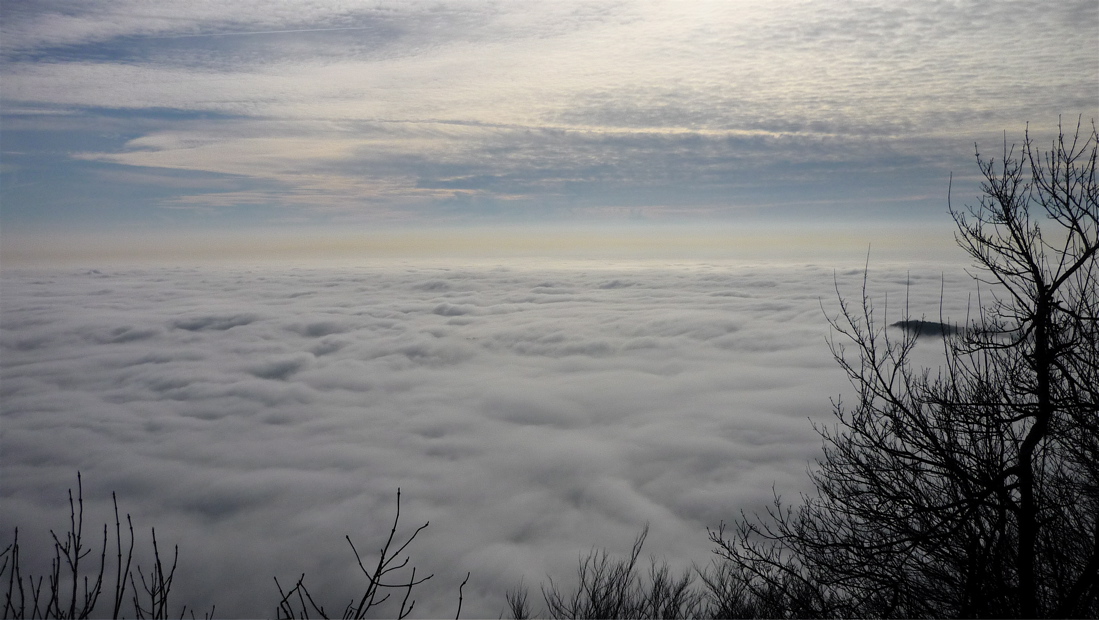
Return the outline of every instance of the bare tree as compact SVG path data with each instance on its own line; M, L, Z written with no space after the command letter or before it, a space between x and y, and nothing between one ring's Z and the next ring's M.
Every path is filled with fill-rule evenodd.
M842 342L832 341L832 351L858 394L853 407L837 401L834 426L819 427L825 452L811 475L817 492L791 507L776 497L774 507L761 517L742 516L729 531L723 526L709 534L719 556L727 560L757 606L794 616L1093 617L1099 614L1099 276L1099 186L1096 179L1097 130L1082 133L1079 123L1071 136L1060 130L1049 151L1039 150L1028 132L1018 153L1005 142L1001 161L976 156L984 180L979 204L951 212L958 226L957 241L975 262L981 295L991 296L961 335L944 334L945 363L935 375L909 362L919 332L907 330L898 339L878 320L864 280L861 303L853 306L840 296L840 314L831 321Z

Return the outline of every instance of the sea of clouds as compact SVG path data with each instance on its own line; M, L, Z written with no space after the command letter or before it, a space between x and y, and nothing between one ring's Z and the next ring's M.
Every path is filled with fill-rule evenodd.
M361 581L346 534L366 556L376 552L390 529L401 488L401 533L431 521L408 550L418 575L435 574L416 596L415 617L453 617L465 573L463 616L496 617L504 611L504 591L524 579L537 603L539 582L570 583L578 558L595 546L625 553L646 523L651 528L646 551L679 567L711 562L705 529L767 506L774 490L790 500L809 488L805 470L821 449L810 420L829 421L832 399L852 391L828 348L828 315L837 312L836 288L857 302L864 273L859 265L531 261L502 264L389 261L370 265L316 268L230 267L4 271L0 314L0 548L19 525L25 568L48 566L49 531L68 527L67 491L82 471L88 530L111 521L110 492L117 491L121 510L132 515L138 534L137 560L147 570L150 526L162 546L180 545L173 601L224 616L271 616L278 599L274 576L285 586L305 572L307 586L337 614ZM958 264L872 264L868 283L883 322L898 320L909 293L912 314L938 320L941 289L945 315L964 321L971 281ZM939 345L919 345L932 364Z

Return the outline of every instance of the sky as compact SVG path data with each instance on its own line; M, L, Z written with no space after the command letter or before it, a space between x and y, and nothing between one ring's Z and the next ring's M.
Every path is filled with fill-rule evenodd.
M907 228L944 220L950 174L960 203L976 195L975 141L986 155L998 155L1005 139L1020 141L1028 124L1045 141L1063 118L1069 125L1099 117L1099 8L1093 0L1038 1L694 1L489 2L480 0L375 2L293 1L184 2L5 0L0 5L0 229L7 262L44 259L85 242L140 257L142 243L195 255L232 254L242 245L290 236L323 245L420 230L501 240L545 230L556 236L592 232L737 229L750 223L807 224L903 223ZM191 242L218 238L214 250Z
M833 399L851 392L827 345L838 295L858 299L864 268L884 326L911 300L912 315L963 320L977 298L946 207L974 203L980 191L973 149L997 158L1029 128L1041 145L1064 125L1099 119L1099 7L1094 0L1047 2L725 1L447 2L0 0L0 547L17 524L28 562L48 562L49 530L67 527L66 491L82 471L90 528L109 520L111 490L138 528L138 561L148 566L148 528L181 551L174 600L230 617L274 614L276 576L285 584L303 573L318 596L351 596L356 568L343 536L371 549L388 533L400 487L404 530L431 523L410 550L414 563L437 576L417 602L417 617L452 617L461 580L470 571L462 615L498 618L509 586L567 579L593 545L624 553L647 524L650 552L681 568L710 561L706 529L809 488L805 470L821 451L812 423L828 421ZM917 346L918 358L934 368L938 347L933 340Z

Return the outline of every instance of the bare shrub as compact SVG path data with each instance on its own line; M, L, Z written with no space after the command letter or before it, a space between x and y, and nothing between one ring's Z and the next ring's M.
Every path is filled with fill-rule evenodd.
M76 496L69 490L70 524L69 531L60 537L51 530L53 556L49 572L45 575L25 574L22 563L23 552L17 527L11 542L0 553L0 584L5 584L2 618L76 619L93 617L165 619L173 616L169 602L179 554L178 546L173 548L170 565L161 555L155 529L151 530L153 559L147 571L133 562L134 530L130 515L126 516L128 538L124 535L114 493L114 545L108 545L109 526L104 523L102 541L96 555L85 539L82 480L79 472ZM397 538L401 494L398 489L396 514L388 537L381 549L377 564L368 569L350 537L346 537L366 582L361 593L344 605L340 617L358 619L377 614L393 593L401 594L400 602L393 617L406 618L414 608L413 589L433 576L419 577L404 551L428 524L419 527L400 544ZM303 573L286 592L275 578L280 596L276 612L278 618L329 618L327 610L313 598L305 584ZM178 609L178 617L195 617L194 611L185 605ZM469 579L469 573L460 586L457 614L461 613L463 590ZM107 596L109 608L100 606L102 596ZM216 609L212 607L203 617L212 618ZM104 583L113 574L113 586ZM108 559L108 551L112 551L113 567Z
M108 574L108 525L104 523L102 540L98 555L98 563L94 562L93 548L87 545L84 535L84 507L81 477L79 473L76 498L69 489L70 522L68 531L60 537L51 529L53 556L49 573L45 575L24 574L21 564L22 550L16 528L11 542L0 555L0 581L7 584L3 602L3 618L75 618L106 617L105 613L95 611L105 588L104 577ZM114 535L114 586L107 591L110 595L111 618L118 618L126 612L124 608L128 601L131 605L128 611L138 618L164 619L169 617L169 597L178 557L178 547L174 548L171 567L166 568L161 558L154 528L152 532L153 556L152 566L147 575L139 565L133 566L134 532L130 515L126 516L128 534L127 551L123 554L123 535L116 497L112 494L115 520ZM135 570L142 586L139 591L134 576ZM179 612L180 617L189 612L184 605ZM213 616L213 608L206 616Z
M389 616L401 619L405 618L414 610L415 600L411 598L414 588L432 579L433 573L417 579L415 566L409 566L409 556L402 554L421 531L428 527L429 523L425 523L412 532L403 543L395 542L400 514L400 489L398 489L396 513L387 539L379 551L376 564L368 569L350 537L345 537L354 554L359 568L366 581L362 593L351 599L340 613L340 618L359 620L378 613L378 609L397 592L401 597L396 613ZM304 582L305 578L303 573L292 588L284 591L276 576L275 581L281 596L276 613L276 617L285 619L318 617L326 619L331 617L323 605L314 600ZM469 578L469 573L459 587L459 599L456 617L460 615L463 595L462 591ZM406 568L408 573L398 577Z
M639 560L648 532L647 526L636 538L629 555L615 559L606 549L594 549L579 560L575 586L568 590L552 579L541 587L547 615L552 618L690 618L709 617L711 608L705 585L700 587L696 580L696 571L688 570L678 575L674 574L666 561L658 561L654 556L650 558L646 569ZM529 606L527 589L522 584L508 592L506 598L511 617L519 619L537 615Z

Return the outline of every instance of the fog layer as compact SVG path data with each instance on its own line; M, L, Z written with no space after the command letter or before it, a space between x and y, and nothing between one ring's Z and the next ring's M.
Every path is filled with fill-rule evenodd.
M286 584L304 572L315 594L341 603L355 594L356 570L345 533L363 550L376 550L387 534L400 487L404 532L431 521L410 551L420 571L436 573L418 597L415 616L453 616L460 580L471 570L462 615L493 618L503 611L503 592L518 580L569 579L578 557L596 544L623 552L646 523L651 526L648 551L681 566L710 562L705 529L767 504L774 489L789 495L806 490L805 468L820 448L809 419L827 420L831 404L848 386L829 353L826 313L836 312L836 287L857 299L862 269L815 265L762 266L745 263L526 263L503 266L392 263L325 269L185 269L4 272L0 333L3 417L0 457L0 523L5 541L17 524L26 556L44 556L51 528L62 532L68 521L66 491L83 471L89 524L108 521L112 489L145 540L152 525L160 542L181 546L174 601L230 616L271 615L278 598L272 576ZM870 282L884 325L900 319L908 281L912 316L938 320L940 286L945 290L944 318L964 322L968 277L939 265L872 265ZM933 362L935 345L921 350Z

